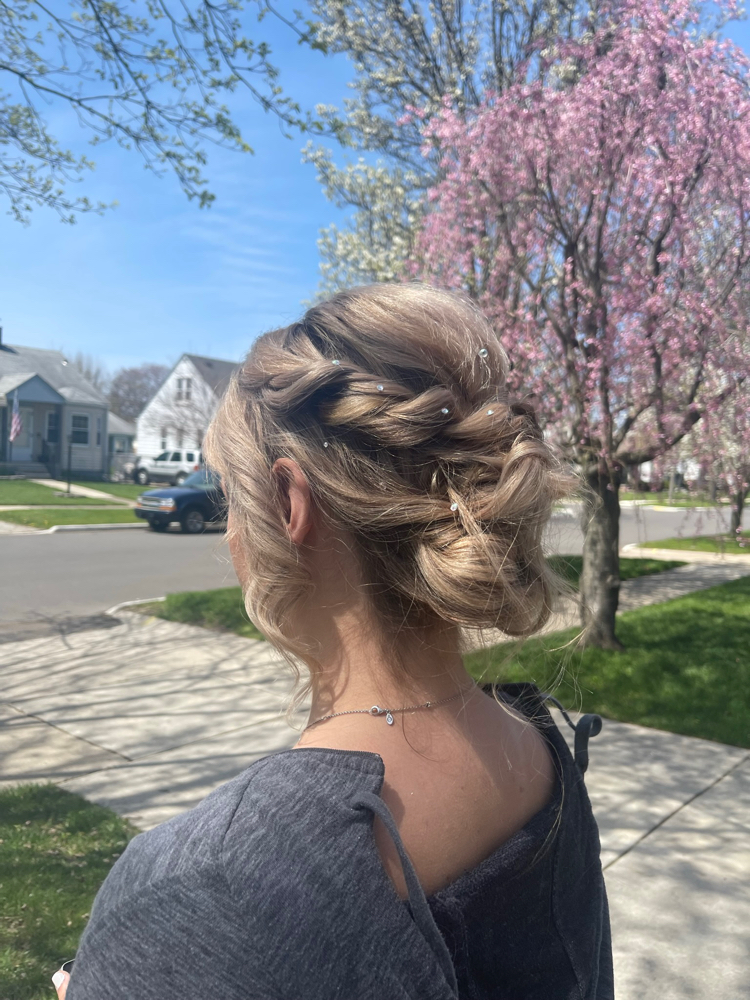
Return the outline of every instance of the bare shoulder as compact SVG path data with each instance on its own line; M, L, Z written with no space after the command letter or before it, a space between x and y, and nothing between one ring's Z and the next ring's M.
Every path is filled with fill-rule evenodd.
M493 698L486 696L476 700L464 718L458 718L455 724L423 730L382 750L386 770L382 795L395 818L402 839L427 895L440 890L473 868L525 826L552 798L556 783L556 771L547 741L532 722L518 711L495 702ZM379 820L375 823L375 839L385 867L401 898L407 897L397 853Z

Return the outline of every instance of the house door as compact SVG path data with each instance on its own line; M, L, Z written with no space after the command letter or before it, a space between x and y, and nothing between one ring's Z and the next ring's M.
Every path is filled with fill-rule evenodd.
M12 443L12 461L17 462L31 461L32 459L34 436L34 411L32 407L19 406L19 413L21 418L22 426L21 432Z

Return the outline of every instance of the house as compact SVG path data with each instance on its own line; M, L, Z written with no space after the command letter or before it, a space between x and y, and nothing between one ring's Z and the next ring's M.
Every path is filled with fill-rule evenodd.
M122 454L131 454L134 450L134 444L137 431L136 424L125 420L111 411L108 416L108 451L109 455Z
M0 463L19 473L60 475L70 467L71 472L94 478L101 477L107 469L108 406L105 397L58 351L4 344L0 329ZM13 407L17 399L22 429L11 443L10 436Z
M136 450L139 456L152 458L167 450L187 448L200 449L209 423L237 365L233 362L190 354L183 354L156 393L137 419Z

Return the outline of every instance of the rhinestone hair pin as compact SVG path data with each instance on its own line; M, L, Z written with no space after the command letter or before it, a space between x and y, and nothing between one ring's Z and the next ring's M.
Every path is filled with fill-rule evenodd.
M501 386L498 387L497 396L498 403L502 405L508 405L509 395L506 383ZM485 347L481 347L477 353L478 357L484 361L489 357L489 350ZM487 415L491 415L495 412L494 409L487 409ZM501 354L504 354L501 348Z

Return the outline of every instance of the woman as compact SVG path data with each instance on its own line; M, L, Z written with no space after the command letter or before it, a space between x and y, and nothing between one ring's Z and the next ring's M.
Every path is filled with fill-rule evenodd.
M613 995L609 924L596 827L580 773L534 685L504 685L486 692L466 673L460 653L462 629L497 628L512 636L529 636L547 621L556 584L542 556L541 537L552 507L574 485L554 460L528 407L508 401L507 359L486 319L466 298L415 285L372 285L342 293L308 311L302 321L259 338L230 386L205 442L208 461L221 475L228 500L230 548L250 616L293 664L305 664L312 701L309 723L293 748L258 761L191 811L133 839L98 893L70 980L67 1000L172 1000L194 994L225 1000L350 1000L407 998L481 1000L609 1000Z

